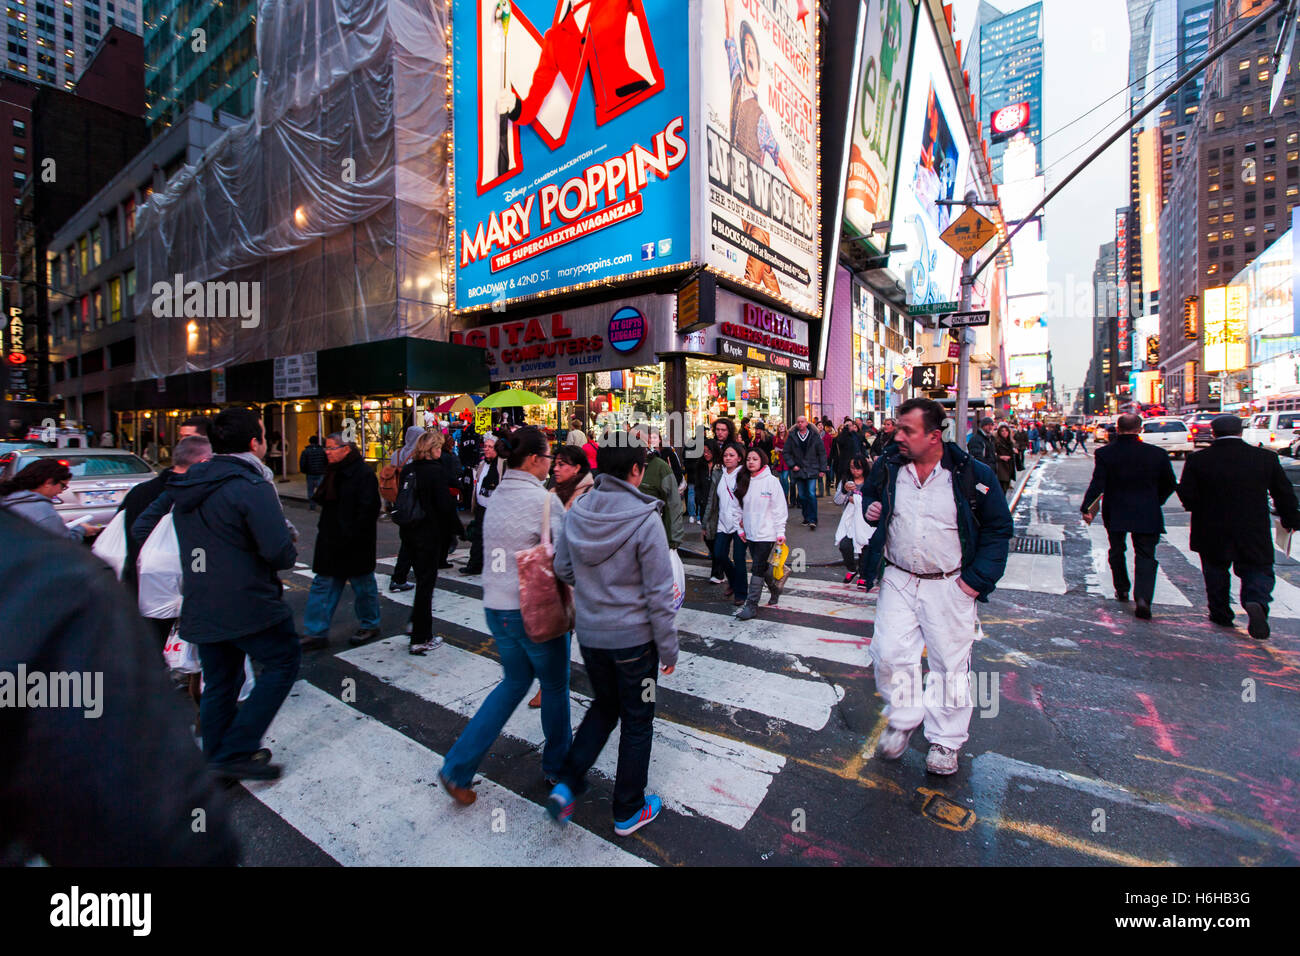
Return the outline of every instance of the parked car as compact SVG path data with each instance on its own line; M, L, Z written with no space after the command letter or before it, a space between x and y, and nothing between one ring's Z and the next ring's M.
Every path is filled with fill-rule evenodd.
M72 472L72 479L67 490L54 499L55 508L66 524L87 514L89 524L102 527L110 521L127 492L135 485L151 479L156 473L144 460L129 451L105 448L29 448L12 451L0 446L0 480L6 480L40 458L55 458L68 466Z
M1221 413L1207 411L1194 413L1185 417L1183 421L1187 423L1192 440L1195 445L1210 444L1213 440L1211 429L1211 421Z
M1178 417L1154 417L1144 420L1141 437L1144 442L1161 448L1177 458L1190 454L1195 448L1188 424Z
M1242 437L1247 443L1264 447L1280 452L1290 447L1295 436L1295 430L1300 427L1300 411L1290 411L1282 412L1274 411L1255 414L1245 425Z
M1097 421L1094 431L1094 443L1099 445L1108 442L1114 435L1117 429L1117 425L1113 419L1102 419Z

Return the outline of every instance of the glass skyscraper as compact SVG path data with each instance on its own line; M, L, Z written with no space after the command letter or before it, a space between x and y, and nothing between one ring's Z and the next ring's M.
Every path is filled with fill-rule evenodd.
M1042 168L1042 86L1043 44L1042 3L1038 2L1002 17L983 23L980 28L979 99L981 120L987 125L990 114L1003 107L1027 101L1030 111L1030 123L1025 131L1034 143L1038 170ZM1003 182L1002 161L1007 142L990 142L990 151L996 182Z
M227 0L221 3L201 3L194 0L144 0L144 30L146 121L155 137L171 124L192 102L201 101L213 108L241 118L249 116L253 109L257 72L256 33L257 0ZM197 30L201 30L201 42L195 42Z

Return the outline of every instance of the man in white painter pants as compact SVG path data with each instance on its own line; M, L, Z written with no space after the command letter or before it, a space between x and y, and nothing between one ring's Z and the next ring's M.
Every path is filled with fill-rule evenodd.
M914 729L924 721L924 732L931 745L927 760L928 772L947 775L957 771L959 750L966 741L973 709L969 673L972 645L979 629L976 601L985 601L1004 572L1014 524L993 470L943 439L945 412L937 402L917 398L900 406L894 445L873 467L863 490L864 516L876 529L861 563L866 587L881 582L871 652L878 690L886 700L884 711L889 723L879 742L880 755L891 760L902 757ZM921 685L921 649L927 651L929 672L923 693Z

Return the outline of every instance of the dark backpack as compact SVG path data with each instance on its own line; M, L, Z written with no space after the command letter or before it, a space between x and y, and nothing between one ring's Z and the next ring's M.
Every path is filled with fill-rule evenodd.
M418 484L415 471L413 468L401 478L392 515L392 521L402 526L416 523L424 519L425 514L418 497Z

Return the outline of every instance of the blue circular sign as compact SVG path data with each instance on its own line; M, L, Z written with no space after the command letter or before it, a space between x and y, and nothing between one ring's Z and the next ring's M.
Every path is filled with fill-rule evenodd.
M636 308L628 306L621 308L613 314L609 322L607 333L607 339L612 348L621 353L630 353L639 348L646 338L647 330L647 323L644 317Z

